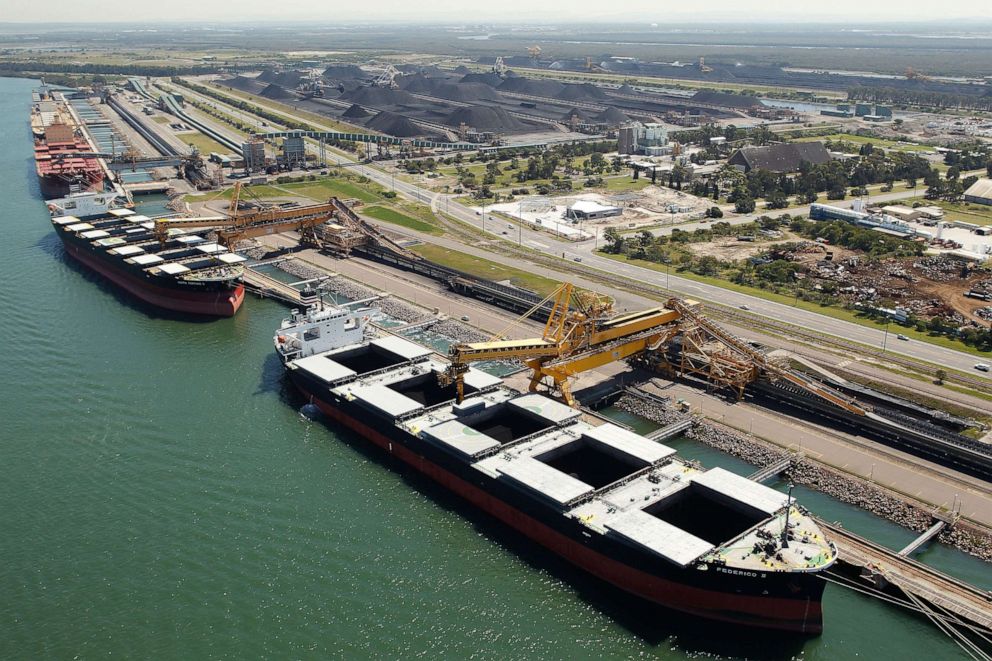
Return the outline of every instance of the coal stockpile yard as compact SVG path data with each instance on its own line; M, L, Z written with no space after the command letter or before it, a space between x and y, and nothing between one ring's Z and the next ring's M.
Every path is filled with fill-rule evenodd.
M700 107L694 109L692 100L637 90L625 85L620 88L519 76L511 72L466 72L464 67L451 71L403 64L397 68L365 70L353 64L332 64L321 70L265 70L254 77L242 75L218 81L220 85L298 107L340 121L401 138L456 136L479 142L516 136L538 139L542 134L561 141L572 131L594 135L603 134L629 121L661 121L689 111L717 119L739 116L742 96L722 104L719 99L702 99Z

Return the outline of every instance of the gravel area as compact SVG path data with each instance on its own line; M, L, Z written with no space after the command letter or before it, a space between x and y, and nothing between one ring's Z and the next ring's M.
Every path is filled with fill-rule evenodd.
M794 462L784 474L793 482L821 492L917 532L923 532L933 524L930 512L905 502L866 480L846 475L805 458ZM765 442L697 418L686 436L723 451L756 466L767 466L779 460L787 453ZM992 537L963 523L942 532L938 540L992 563ZM661 407L656 400L625 394L615 403L618 408L664 426L688 418L689 414Z

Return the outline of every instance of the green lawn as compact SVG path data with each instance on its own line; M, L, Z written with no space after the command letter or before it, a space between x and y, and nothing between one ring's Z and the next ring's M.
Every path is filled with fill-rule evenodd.
M201 133L197 132L195 133L189 133L177 134L177 137L182 140L185 144L192 144L203 154L207 154L214 152L225 154L229 152L230 150L211 138Z
M418 231L438 235L444 232L433 225L432 225L389 208L380 206L371 206L360 209L360 213L366 216L412 229Z
M927 204L938 206L945 210L945 220L957 220L982 225L992 225L992 206L988 206L971 203L952 203L941 201L927 201Z
M676 272L677 276L717 286L729 290L792 306L861 325L880 329L886 327L886 323L877 321L861 316L853 311L838 307L826 306L798 299L793 296L776 293L755 287L737 284L715 277L698 275L689 271ZM901 333L912 339L926 342L947 348L988 358L988 352L982 352L959 341L945 336L935 336L896 324L889 324L890 340L897 341L893 335ZM599 255L618 261L623 261L660 272L666 272L666 265L643 260L629 259L624 256L598 252Z
M171 122L173 118L163 115L154 115L151 119L157 123L163 124L167 124Z
M468 254L448 249L432 244L424 244L411 248L425 258L442 265L457 269L478 277L499 281L509 279L513 284L533 290L542 295L550 294L560 285L558 281L521 270L506 266Z
M845 133L836 133L823 136L798 138L794 142L801 142L824 141L828 140L835 141L839 140L856 144L862 144L871 143L877 147L899 151L914 152L920 152L933 151L933 146L911 143L901 143L896 141Z

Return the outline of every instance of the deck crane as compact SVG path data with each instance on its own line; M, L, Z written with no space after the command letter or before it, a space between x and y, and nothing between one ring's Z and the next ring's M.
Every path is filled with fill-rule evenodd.
M529 387L534 392L544 382L570 406L578 405L571 391L570 380L582 372L656 348L666 343L678 330L679 312L663 308L656 308L618 316L612 315L612 306L598 298L589 300L588 296L577 295L572 284L564 283L520 318L525 318L553 299L553 305L541 337L521 340L504 340L501 333L488 342L455 344L449 351L450 365L437 376L441 385L455 384L459 402L464 396L464 377L472 362L505 359L521 360L533 370Z

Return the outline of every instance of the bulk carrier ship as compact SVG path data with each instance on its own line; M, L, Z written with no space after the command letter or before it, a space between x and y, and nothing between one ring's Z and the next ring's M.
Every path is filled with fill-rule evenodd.
M196 234L171 229L164 239L155 234L155 221L131 209L111 209L104 217L85 220L70 215L52 216L52 223L68 254L145 302L175 312L214 316L234 316L244 300L243 265L245 258Z
M34 157L42 195L47 201L62 198L74 193L100 192L104 190L106 176L101 162L89 155L94 152L61 95L45 87L34 93L31 115L31 126L34 139Z
M293 384L333 422L347 428L583 570L635 596L689 614L742 625L813 634L822 631L821 598L825 583L817 574L835 563L836 551L809 514L786 495L720 468L705 470L676 456L675 449L578 411L541 394L514 391L499 378L470 367L464 374L465 399L457 404L455 385L440 385L448 362L420 345L394 335L373 336L366 325L373 310L318 306L285 320L273 340Z

